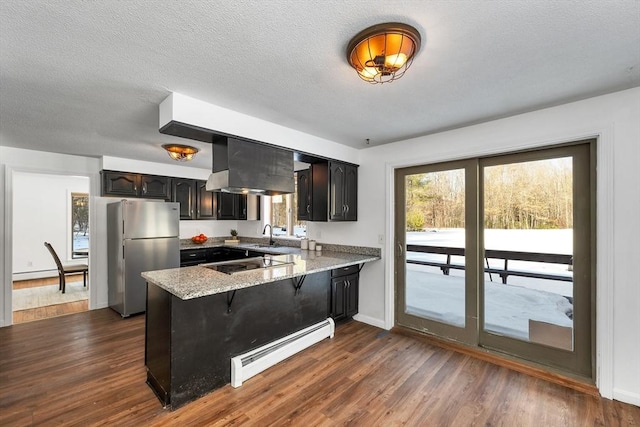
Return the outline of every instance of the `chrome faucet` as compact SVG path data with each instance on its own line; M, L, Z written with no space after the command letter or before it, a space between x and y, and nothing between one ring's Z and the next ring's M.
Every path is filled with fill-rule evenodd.
M265 236L267 227L269 227L270 232L269 237L269 246L273 246L275 245L275 241L273 240L273 236L272 231L273 233L273 228L270 224L266 224L263 230L263 236L264 234Z

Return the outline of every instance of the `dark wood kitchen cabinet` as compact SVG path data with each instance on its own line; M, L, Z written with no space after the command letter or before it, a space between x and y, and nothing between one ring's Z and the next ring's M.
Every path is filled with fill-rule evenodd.
M171 198L171 187L170 183L171 179L169 177L149 175L140 175L140 198L146 198L163 199L169 201Z
M331 281L330 300L329 304L330 310L330 316L336 321L350 318L358 313L359 283L359 265L352 266L331 270Z
M311 176L312 172L310 168L306 170L301 170L296 172L297 203L297 220L311 220L311 213L313 201L311 195Z
M238 219L242 220L246 220L247 218L247 200L248 196L246 195L239 195L238 200L239 205L238 210Z
M256 196L251 196L221 192L211 192L206 190L206 181L180 178L173 178L173 196L172 201L180 202L180 219L201 219L224 220L236 220L259 219L259 198ZM254 197L257 199L252 201L250 210L248 204L248 197Z
M180 267L184 267L197 265L205 263L239 260L246 258L262 257L264 253L246 249L217 246L216 247L198 248L182 249L180 252Z
M298 220L315 221L327 221L328 217L328 198L329 194L328 179L328 163L317 163L311 165L309 169L296 172L297 186L297 204Z
M330 161L331 162L312 164L308 170L297 171L298 219L309 221L357 221L357 166L340 162Z
M171 178L163 176L149 175L114 171L102 171L102 196L128 197L171 200Z
M196 181L197 192L196 196L197 202L196 215L196 219L216 219L216 212L215 193L206 190L206 181L202 180Z
M216 201L216 219L221 220L260 220L260 197L256 195L236 194L221 192L217 192L215 197Z
M329 164L329 184L330 188L329 205L329 221L357 221L357 167L349 164L331 161Z
M216 219L216 203L214 193L206 191L206 181L181 178L173 178L173 194L172 201L180 203L180 219Z
M179 216L181 220L188 219L195 219L196 215L195 211L197 200L197 180L180 178L174 178L172 186L172 201L180 203Z
M113 196L134 197L138 197L139 175L132 173L115 172L107 171L101 171L102 185L102 196Z
M245 200L244 204L246 208L246 195L242 195L223 192L217 192L215 194L217 201L217 220L228 220L241 219L240 206L240 198L244 196ZM246 217L246 209L245 211L245 219Z

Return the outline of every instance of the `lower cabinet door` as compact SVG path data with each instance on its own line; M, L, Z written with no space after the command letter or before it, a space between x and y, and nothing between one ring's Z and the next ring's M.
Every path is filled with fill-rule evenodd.
M346 309L346 300L345 302L346 294L346 282L344 278L340 277L341 278L333 278L331 281L331 317L336 321L347 317L345 309Z
M351 317L358 313L359 284L359 274L348 275L345 279L346 285L345 312L345 317Z

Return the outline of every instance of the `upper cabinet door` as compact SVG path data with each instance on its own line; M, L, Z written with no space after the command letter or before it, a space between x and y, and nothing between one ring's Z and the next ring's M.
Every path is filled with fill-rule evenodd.
M339 162L330 162L329 167L329 221L357 221L357 167Z
M311 168L306 170L301 170L296 172L297 180L297 212L298 220L311 220L312 205L311 190Z
M196 180L188 179L175 178L172 185L173 193L172 201L180 203L180 219L195 219L195 214L194 209L196 205Z
M102 196L137 197L155 199L171 200L171 193L170 178L165 176L143 175L135 173L120 172L114 171L102 171Z
M163 199L168 201L171 200L171 193L170 178L163 176L141 175L140 178L140 197L145 198Z
M238 203L238 215L237 219L242 220L246 220L247 218L247 195L237 195Z
M103 189L102 196L121 196L138 197L139 187L139 175L134 173L128 173L107 171L103 171Z
M350 165L345 165L345 176L344 199L346 209L343 220L352 221L357 221L357 196L358 190L357 167Z
M216 193L217 201L217 220L229 220L238 219L239 211L239 198L237 194L221 192Z
M197 206L196 219L216 219L216 209L215 198L214 193L206 190L206 181L196 181L197 191Z
M344 192L346 178L345 165L341 163L334 162L330 162L329 169L330 172L329 177L329 220L334 221L340 221L344 218L346 210Z

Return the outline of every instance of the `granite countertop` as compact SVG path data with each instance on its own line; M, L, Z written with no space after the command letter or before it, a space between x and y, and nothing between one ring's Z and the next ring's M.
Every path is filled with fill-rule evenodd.
M287 247L280 248L286 248L287 254L277 255L271 255L274 260L287 262L292 264L275 267L251 270L229 275L202 266L198 266L143 272L141 276L149 282L154 284L183 300L187 300L264 284L304 275L379 260L380 256L345 252L329 251L316 252ZM263 250L250 245L237 245L241 248ZM225 246L221 242L209 246ZM275 252L279 247L268 249Z

